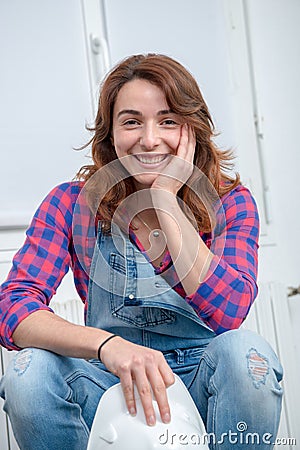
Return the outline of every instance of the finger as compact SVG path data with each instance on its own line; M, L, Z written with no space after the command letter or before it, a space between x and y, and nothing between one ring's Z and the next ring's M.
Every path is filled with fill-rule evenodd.
M120 379L121 385L123 392L126 404L128 410L131 415L136 415L136 403L134 395L134 390L133 381L130 370L126 367L122 367L119 371L118 375Z
M174 384L175 382L175 378L174 373L166 361L164 357L163 358L163 362L159 367L160 372L164 382L165 386L168 387Z
M193 164L194 157L196 145L196 142L195 133L191 125L185 124L183 124L181 132L181 136L177 152L177 156L181 157L181 158L189 164Z
M164 423L169 423L171 419L171 415L170 408L167 396L166 386L162 377L160 373L156 372L148 375L149 379L152 389L153 394L157 402L161 418Z
M149 426L154 426L156 422L156 418L155 411L153 405L153 399L150 384L145 372L143 374L139 371L136 375L136 384L139 395L143 408L145 416L146 421Z
M189 124L188 129L188 145L187 158L186 158L188 162L193 163L196 146L196 138L195 133L193 128Z
M186 154L187 150L189 137L188 126L189 125L185 124L181 127L181 134L177 151L177 156L181 157L181 158L185 159Z
M191 125L188 125L187 130L187 135L188 135L186 147L186 154L185 159L188 164L193 164L196 147L196 138L195 133Z

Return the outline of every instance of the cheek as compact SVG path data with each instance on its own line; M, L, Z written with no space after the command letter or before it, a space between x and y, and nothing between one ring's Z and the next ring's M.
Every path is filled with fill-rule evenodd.
M169 147L173 150L173 151L175 154L179 145L181 135L181 131L179 130L175 130L171 133L167 133L169 134L165 137L165 141Z
M136 140L133 134L123 133L114 133L113 138L113 140L117 155L123 155L135 144Z

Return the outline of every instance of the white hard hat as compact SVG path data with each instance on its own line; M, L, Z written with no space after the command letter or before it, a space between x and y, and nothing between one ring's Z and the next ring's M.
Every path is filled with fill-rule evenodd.
M175 375L175 383L167 389L168 398L171 410L171 423L165 424L161 421L157 403L153 398L154 409L156 414L156 425L152 427L146 424L143 409L136 388L135 393L137 414L134 418L128 412L120 383L113 386L105 392L100 400L95 416L92 427L87 450L135 450L170 449L175 450L196 448L209 450L205 439L206 431L200 415L187 389L181 379Z

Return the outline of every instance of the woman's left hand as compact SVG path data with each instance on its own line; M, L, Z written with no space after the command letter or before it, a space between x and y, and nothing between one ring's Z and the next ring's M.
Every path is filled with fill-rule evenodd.
M160 173L153 183L151 189L167 191L175 195L191 176L193 171L193 162L195 151L196 141L194 131L190 125L184 124L181 129L181 134L176 156L171 154L171 160L164 170Z

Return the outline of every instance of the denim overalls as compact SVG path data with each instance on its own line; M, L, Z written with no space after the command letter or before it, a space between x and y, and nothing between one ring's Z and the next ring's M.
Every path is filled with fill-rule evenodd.
M280 416L282 392L279 382L282 377L282 369L273 350L262 337L248 330L232 330L218 336L202 322L181 296L174 291L161 275L156 275L152 264L119 229L114 227L110 234L104 234L100 226L91 267L86 325L105 329L135 343L162 351L170 367L182 378L194 400L206 426L207 433L211 433L210 449L230 450L247 448L245 433L256 433L255 448L269 449L275 438ZM30 348L21 351L14 357L0 383L0 396L5 399L4 408L9 415L17 441L22 450L82 450L86 448L93 417L102 393L120 380L108 371L102 363L96 359L91 361L61 356L45 350ZM270 436L268 441L263 439L266 433Z

